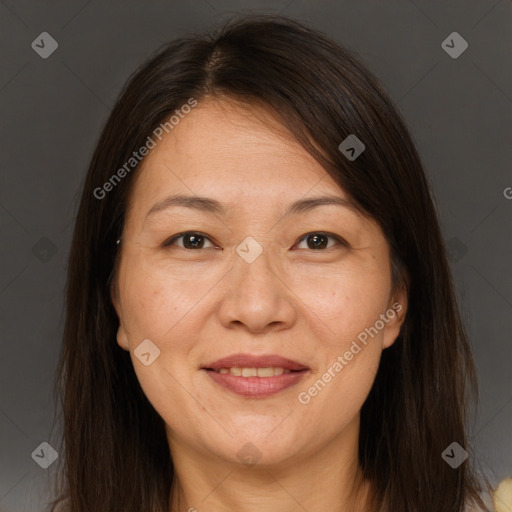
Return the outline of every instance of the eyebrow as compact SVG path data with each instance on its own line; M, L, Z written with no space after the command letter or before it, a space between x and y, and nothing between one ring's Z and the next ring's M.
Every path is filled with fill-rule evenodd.
M207 197L197 196L190 196L178 194L169 196L159 201L153 205L146 215L146 220L157 213L168 209L172 207L185 207L197 210L206 213L214 215L226 215L227 211L225 207L218 201ZM355 205L349 200L338 196L331 196L327 195L297 200L291 203L285 212L284 216L306 213L318 207L326 205L335 205L354 210L357 214L359 212Z

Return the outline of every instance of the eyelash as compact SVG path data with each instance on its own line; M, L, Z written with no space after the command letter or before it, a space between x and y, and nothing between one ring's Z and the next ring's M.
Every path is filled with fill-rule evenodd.
M322 235L335 240L339 246L350 247L350 246L346 240L339 236L331 233L319 231L311 232L304 235L299 239L298 244L304 240L309 236L314 235ZM172 247L174 242L179 239L187 235L199 235L205 238L212 243L213 243L212 239L204 233L197 231L187 231L175 235L162 244L164 248ZM334 247L329 247L325 249L318 249L318 252L324 252ZM189 249L184 247L176 246L180 248L191 251L204 249ZM313 248L309 250L314 251Z

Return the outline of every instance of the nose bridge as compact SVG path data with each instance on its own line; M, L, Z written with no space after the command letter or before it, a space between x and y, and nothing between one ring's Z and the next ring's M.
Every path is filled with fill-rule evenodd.
M280 285L275 281L279 281L277 274L277 270L279 264L269 242L269 238L257 240L254 237L250 236L245 239L237 246L236 251L238 257L235 261L235 274L240 286L248 286L256 292L260 287L269 292L275 293L275 288Z
M267 325L276 323L289 324L294 320L295 310L291 302L291 297L279 275L280 264L275 253L263 242L259 242L252 237L248 237L237 246L234 264L230 278L232 283L230 294L224 297L221 313L222 320L225 325L234 322L242 323L252 330L257 331L264 330Z

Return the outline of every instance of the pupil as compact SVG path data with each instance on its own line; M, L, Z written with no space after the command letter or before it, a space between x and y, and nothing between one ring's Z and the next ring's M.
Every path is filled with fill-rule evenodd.
M325 248L327 244L327 237L324 235L309 235L308 238L308 247L314 249ZM310 241L312 241L312 244L309 244Z
M197 248L202 246L203 238L201 235L197 235L191 234L193 235L186 235L184 238L184 243L185 247L189 246L187 247Z

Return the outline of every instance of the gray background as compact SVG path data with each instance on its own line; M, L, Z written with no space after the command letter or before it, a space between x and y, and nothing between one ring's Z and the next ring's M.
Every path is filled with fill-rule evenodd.
M421 0L381 1L257 1L201 0L189 3L168 1L136 2L65 1L51 2L0 0L0 89L1 127L0 222L1 244L0 289L0 510L11 512L43 510L45 486L52 478L52 467L42 470L30 456L42 441L49 441L54 406L50 394L63 328L63 293L68 253L80 187L100 131L118 93L130 73L159 45L184 33L201 31L239 11L279 12L306 21L357 52L388 89L409 124L432 183L452 263L462 309L470 334L479 371L481 402L470 431L476 458L493 483L512 475L512 348L510 343L512 296L510 263L512 202L503 193L511 184L512 139L511 4L510 0L434 1ZM60 46L48 59L42 59L30 46L43 31L49 32ZM440 43L455 30L470 44L458 59L450 58Z

